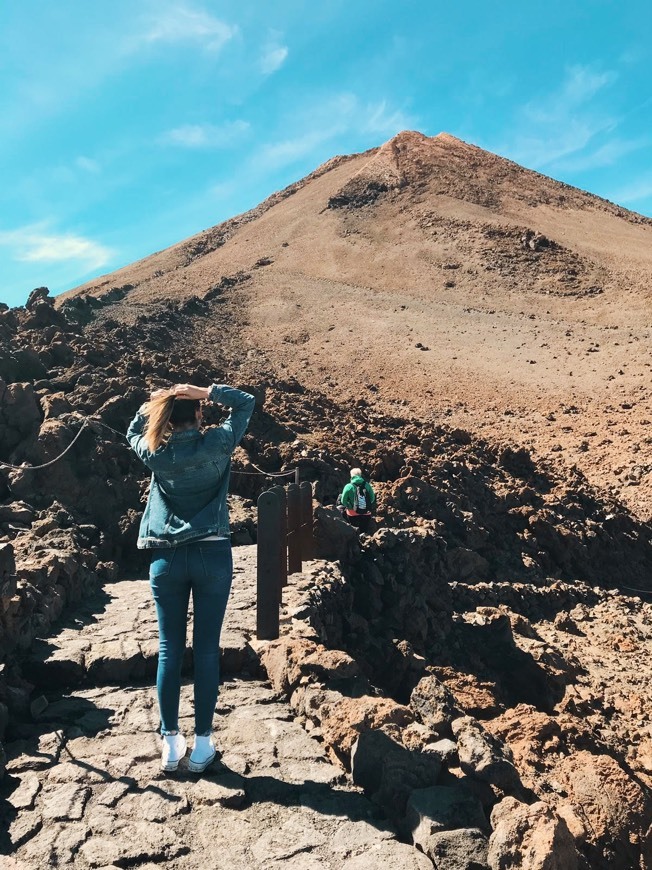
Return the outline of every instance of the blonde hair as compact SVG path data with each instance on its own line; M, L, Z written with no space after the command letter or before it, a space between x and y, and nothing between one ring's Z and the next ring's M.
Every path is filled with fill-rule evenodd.
M163 444L173 429L170 420L175 400L175 395L172 391L155 397L148 402L143 409L143 413L148 417L145 432L145 439L149 451L153 453Z
M361 469L356 467L351 469L350 474L351 478L358 476L362 476L362 471Z

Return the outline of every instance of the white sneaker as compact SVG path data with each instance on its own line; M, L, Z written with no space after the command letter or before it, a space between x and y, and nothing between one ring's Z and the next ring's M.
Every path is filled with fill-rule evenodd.
M216 750L211 736L205 736L195 735L195 740L193 749L188 764L188 770L195 772L203 772L212 762L216 755Z
M187 748L186 740L182 734L178 733L173 735L164 735L162 742L161 769L164 771L173 771L177 770L180 760L185 756Z

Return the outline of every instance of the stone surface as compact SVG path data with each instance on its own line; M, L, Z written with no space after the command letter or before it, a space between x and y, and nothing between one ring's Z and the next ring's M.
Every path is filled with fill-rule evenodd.
M214 724L220 756L202 777L190 773L184 760L176 773L167 776L159 770L160 746L156 692L152 683L117 685L104 685L105 676L97 664L90 672L101 685L94 686L85 670L83 683L62 694L56 688L46 691L49 703L34 726L34 735L10 745L10 763L23 782L13 791L20 805L11 828L12 857L25 862L29 870L41 870L43 856L53 865L79 870L170 865L177 870L229 870L240 866L256 870L341 870L349 861L361 859L361 866L404 866L420 870L431 865L411 847L399 843L393 826L376 818L378 810L328 757L323 744L307 735L297 714L269 683L250 677L228 677L221 687ZM146 650L157 635L151 597L145 581L122 581L108 585L109 596L98 616L81 629L64 628L55 641L63 662L70 648L82 664L94 648L99 656L90 660L107 662L107 644L125 656L125 670L135 647ZM242 555L236 550L237 605L229 616L231 632L249 635L254 629L255 548L246 548ZM298 678L357 679L355 666L344 654L308 662ZM370 722L379 720L390 729L411 716L405 708L368 698L363 704ZM181 693L180 726L189 738L194 726L192 683L184 680ZM343 696L330 690L320 697L337 701Z
M45 823L39 834L28 843L24 850L24 856L27 861L33 863L37 868L44 867L52 868L69 865L73 863L81 846L91 834L87 825L82 822L74 821L67 823Z
M406 809L406 824L412 834L413 842L426 852L432 836L441 832L462 828L473 828L488 832L489 826L480 801L472 792L460 787L436 786L414 790L410 795Z
M204 804L209 806L218 805L224 807L237 808L243 805L246 798L244 787L245 783L241 777L233 774L224 774L224 775L209 779L205 778L200 779L188 789L188 797L193 804Z
M17 789L11 793L7 801L17 810L31 809L34 805L37 795L41 788L41 784L38 776L34 773L27 773L20 779L20 783Z
M95 800L98 805L114 808L118 803L130 789L130 784L123 782L115 781L110 783L98 792L97 791Z
M92 867L101 867L111 863L128 864L135 864L150 860L159 861L179 853L177 837L174 831L168 826L145 821L137 821L131 824L126 824L115 827L112 838L102 837L91 837L80 849L80 856Z
M127 681L135 672L138 667L142 662L142 656L140 648L137 642L127 639L116 640L94 645L85 657L85 666L88 678L96 684L103 683L119 683Z
M13 819L8 826L8 834L9 840L15 850L20 847L36 835L42 829L43 821L40 813L34 812L22 813Z
M390 813L402 813L411 791L433 785L436 781L442 766L437 756L411 752L395 742L383 732L375 730L365 730L360 735L353 748L351 755L351 771L353 782L363 787L368 794Z
M510 753L494 736L490 734L472 717L460 717L451 724L457 742L460 767L466 773L507 792L521 788L520 778L511 760Z
M411 723L414 717L409 709L387 698L376 698L367 696L358 698L344 698L333 705L327 704L322 708L322 720L321 724L323 739L335 757L348 764L353 745L363 731L373 729L381 729L399 741L402 727Z
M434 742L428 743L423 747L423 751L427 753L432 753L438 756L443 765L455 765L458 761L458 752L457 745L454 741L444 738Z
M341 870L380 870L380 868L401 868L401 870L432 870L434 865L427 856L404 844L395 842L390 844L379 846L375 846L359 855L348 859L341 866Z
M433 860L435 867L444 870L488 870L487 858L488 850L488 838L486 833L474 828L461 828L448 831L442 831L431 834L423 848L425 853Z
M551 780L564 794L564 809L558 808L573 827L574 822L569 816L568 810L584 828L584 836L605 854L614 870L622 870L635 865L640 853L643 861L652 866L652 794L625 771L616 760L606 755L596 755L587 751L578 751L573 755L561 760L552 773Z
M575 870L578 866L578 856L574 841L564 820L557 816L551 808L541 802L530 805L523 804L508 796L494 808L491 818L493 829L489 842L488 861L491 870L510 870L515 867L524 870Z
M81 819L87 802L91 793L91 788L71 782L44 793L43 807L42 811L44 819L69 821Z
M7 770L13 773L19 773L23 771L32 770L38 771L50 767L58 761L63 747L66 741L63 732L55 731L43 734L35 741L28 744L16 745L9 744L6 748L10 759L7 764Z
M410 707L421 722L441 734L450 734L450 727L453 720L463 715L453 695L447 687L433 676L425 676L419 682L412 692L410 699Z
M184 790L172 783L160 782L149 782L136 794L131 794L120 801L118 805L118 812L121 817L132 819L141 819L151 822L166 822L173 817L189 812L189 804Z

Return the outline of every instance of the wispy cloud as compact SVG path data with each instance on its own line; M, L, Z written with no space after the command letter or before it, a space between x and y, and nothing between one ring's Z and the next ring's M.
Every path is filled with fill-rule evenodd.
M535 101L529 101L517 111L514 130L507 145L496 149L529 167L538 169L548 167L582 151L599 135L613 131L618 123L612 114L594 103L596 97L617 79L615 71L596 71L586 66L575 65L569 68L561 85L553 92Z
M282 44L282 34L276 31L272 31L259 59L259 64L261 72L265 75L270 75L279 69L284 63L287 58L289 51L287 46Z
M391 109L385 99L378 103L366 106L363 113L363 128L366 132L382 136L392 136L401 131L415 127L415 118L398 109Z
M110 249L92 240L73 234L55 234L47 232L47 227L42 223L7 231L0 231L0 245L9 248L13 259L20 262L33 262L52 263L70 261L78 262L90 270L100 268L109 262L113 254Z
M184 5L165 6L147 21L147 25L142 35L143 41L150 43L161 42L165 43L194 42L211 52L218 52L239 32L237 27L226 23L203 10Z
M288 48L285 46L279 46L277 47L270 47L266 49L261 57L260 62L261 71L266 75L273 73L281 67L285 61L288 55Z
M268 169L274 169L294 163L316 153L320 147L344 135L358 139L372 139L371 145L381 144L383 139L389 138L404 129L413 128L418 125L417 119L397 109L393 109L385 99L374 103L364 102L354 94L346 93L334 97L295 116L293 126L296 133L284 139L264 145L256 158L258 166Z
M652 197L652 173L648 172L639 178L609 196L612 201L625 204L632 203L636 203Z
M549 123L556 124L568 118L569 114L581 108L606 86L616 80L617 75L614 71L594 72L589 67L573 66L568 69L565 79L560 88L547 99L526 104L524 113L535 122L545 124Z
M649 140L641 138L629 140L616 139L605 143L594 149L589 150L585 153L576 154L555 161L555 169L572 172L582 172L602 168L616 164L624 157L637 151L649 145Z
M314 130L316 131L308 132L264 146L257 161L269 169L276 168L291 164L308 155L321 144L333 136L337 131Z
M250 124L242 119L218 125L205 124L183 125L165 132L159 138L159 144L195 149L228 147L241 138L250 128Z

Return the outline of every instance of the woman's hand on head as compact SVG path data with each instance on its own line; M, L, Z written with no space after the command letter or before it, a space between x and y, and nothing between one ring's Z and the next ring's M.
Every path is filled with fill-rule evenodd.
M172 387L175 397L183 399L198 400L204 400L208 398L209 392L209 388L196 386L191 384L179 384Z
M161 388L152 391L150 395L150 400L152 400L166 396L172 395L172 391L168 388Z

